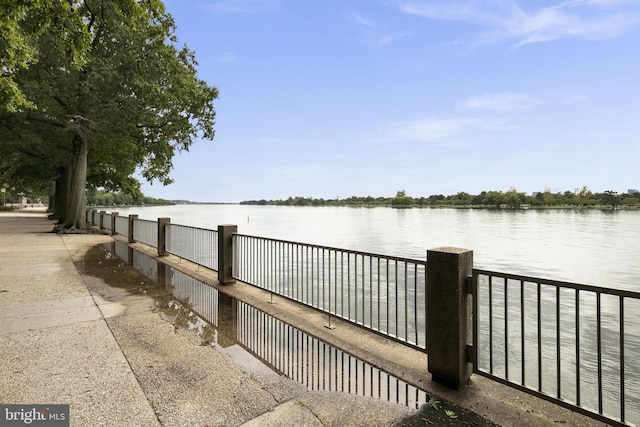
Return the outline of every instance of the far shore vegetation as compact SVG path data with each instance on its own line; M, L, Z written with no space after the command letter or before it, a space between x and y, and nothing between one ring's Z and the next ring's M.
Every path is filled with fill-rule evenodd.
M462 192L452 195L437 194L426 197L412 197L403 190L398 191L395 197L352 196L348 198L322 199L299 197L290 197L285 200L252 200L240 202L244 205L306 206L339 206L362 207L394 207L399 208L422 207L486 208L516 209L539 208L586 208L615 209L619 208L632 209L640 209L640 191L631 189L626 193L618 193L614 191L607 191L600 193L592 192L584 186L573 191L553 192L549 189L529 195L512 188L508 191L484 191L476 195Z
M281 206L333 206L356 207L433 208L483 208L508 209L640 209L640 191L631 188L625 193L618 193L614 191L593 192L584 186L573 191L553 192L548 189L528 195L513 188L508 191L485 191L475 195L463 192L452 195L437 194L428 196L412 197L403 190L398 191L394 197L353 196L346 198L335 198L331 199L300 197L290 197L286 199L272 200L265 199L242 201L240 205ZM170 200L145 196L139 191L129 192L112 192L102 189L90 189L86 191L87 206L149 206L187 204L220 204L211 202L202 203L185 200ZM27 197L27 203L38 203L46 197Z

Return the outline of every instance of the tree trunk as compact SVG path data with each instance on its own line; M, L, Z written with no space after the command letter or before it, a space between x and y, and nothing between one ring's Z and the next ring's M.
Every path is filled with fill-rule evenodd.
M59 168L59 175L55 181L55 186L53 200L50 210L52 213L52 217L58 220L60 224L64 221L65 215L65 202L68 185L69 168L68 166Z
M62 177L63 181L66 181L67 187L63 193L64 213L64 217L60 219L61 224L58 228L67 232L71 232L86 228L83 214L85 205L85 196L87 165L88 141L81 127L74 129L73 142L73 156L70 167L67 172L69 178Z

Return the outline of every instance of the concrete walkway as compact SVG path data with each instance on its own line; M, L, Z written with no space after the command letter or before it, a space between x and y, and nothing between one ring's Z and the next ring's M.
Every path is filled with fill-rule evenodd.
M233 357L198 343L175 331L174 327L143 301L132 311L122 310L92 292L100 279L84 275L81 268L85 253L93 246L112 239L108 235L60 235L49 233L53 226L43 211L27 209L17 213L0 213L0 356L2 371L0 378L0 404L70 404L70 426L314 426L331 425L340 426L391 425L412 414L407 407L339 393L311 392L292 381L259 368L234 363Z

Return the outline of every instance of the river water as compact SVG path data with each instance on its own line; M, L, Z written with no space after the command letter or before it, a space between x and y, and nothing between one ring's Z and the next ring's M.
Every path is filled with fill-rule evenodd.
M288 207L225 205L179 205L166 207L139 207L119 209L120 215L137 214L143 219L156 220L160 217L170 217L172 223L214 229L221 224L237 224L239 233L408 258L425 259L427 249L445 246L461 247L474 250L474 268L610 288L640 291L640 211L559 210L409 209L324 207ZM535 285L496 281L489 298L484 284L479 292L479 318L478 328L479 369L548 394L598 412L598 382L602 383L602 414L621 420L621 386L624 382L624 417L627 422L640 423L640 343L640 300L626 298L623 322L620 298L605 296L597 306L594 293L579 293L565 289L556 294L555 288L543 286L536 295ZM418 318L415 327L424 330L423 318ZM495 355L492 368L488 356L490 350ZM598 323L598 306L602 309L601 327ZM561 329L555 327L559 315L562 320ZM487 311L491 303L494 311L491 317ZM487 326L489 316L493 319L493 326ZM597 354L601 351L601 367ZM626 356L621 364L623 350Z
M221 224L237 224L239 233L424 260L427 249L445 246L455 246L474 250L474 267L503 272L612 288L640 291L640 211L562 210L421 209L322 207L297 207L230 205L177 205L171 206L118 208L120 215L135 213L142 219L155 220L159 217L170 217L172 223L214 229Z

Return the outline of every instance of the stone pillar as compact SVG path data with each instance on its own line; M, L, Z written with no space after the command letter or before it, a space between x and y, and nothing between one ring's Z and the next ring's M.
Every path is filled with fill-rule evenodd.
M97 212L98 211L94 209L92 210L91 211L91 224L92 226L96 225L95 217Z
M427 310L427 341L428 369L434 381L455 389L467 383L473 371L472 364L467 361L467 344L472 341L472 298L466 291L466 278L472 275L473 263L473 251L459 248L442 247L427 251L427 287L426 292Z
M166 250L167 234L167 226L170 222L170 218L158 218L157 223L157 240L158 238L157 244L158 256L165 256L169 254Z
M237 225L231 225L227 224L218 226L218 280L220 284L227 284L234 283L233 274L233 234L237 232Z
M134 238L134 221L138 219L138 215L136 214L130 214L128 218L129 219L128 236L128 242L131 243L135 243L136 241Z
M116 219L118 216L118 212L112 212L111 215L111 233L112 235L116 235L117 234L116 229Z

